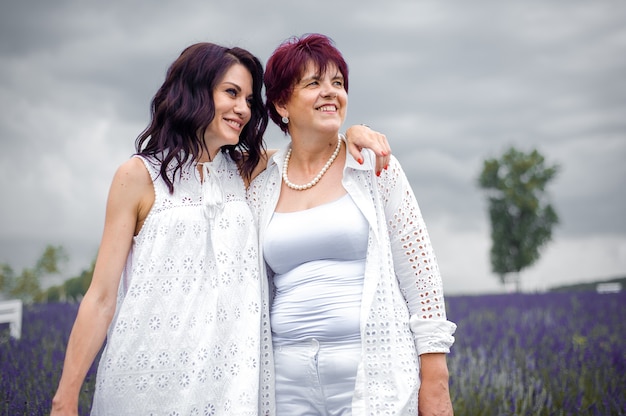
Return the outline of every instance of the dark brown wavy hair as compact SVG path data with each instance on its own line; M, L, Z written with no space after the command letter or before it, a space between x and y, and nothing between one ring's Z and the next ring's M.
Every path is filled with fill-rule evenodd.
M268 115L262 98L263 74L263 67L258 58L242 48L228 48L210 43L197 43L186 48L168 69L165 80L153 98L151 104L151 123L138 137L135 143L137 154L156 159L161 163L160 175L173 193L173 181L176 174L184 164L197 159L202 151L207 151L203 138L198 136L198 132L204 132L215 117L214 90L231 66L238 63L246 67L251 74L253 83L250 121L243 127L238 145L227 145L222 147L222 151L228 153L233 160L237 161L242 176L249 179L265 148L263 136L268 123Z

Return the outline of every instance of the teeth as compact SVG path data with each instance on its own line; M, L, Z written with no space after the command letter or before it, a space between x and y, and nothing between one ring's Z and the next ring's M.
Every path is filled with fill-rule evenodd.
M319 111L336 111L336 107L335 106L327 105L328 106L323 106L319 108Z
M242 125L239 123L235 121L231 120L225 120L227 123L239 128L241 128Z

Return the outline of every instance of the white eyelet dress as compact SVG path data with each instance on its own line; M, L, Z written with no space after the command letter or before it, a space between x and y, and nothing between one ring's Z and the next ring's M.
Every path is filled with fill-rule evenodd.
M175 175L174 193L170 194L158 171L158 165L142 158L154 182L155 202L139 234L135 237L120 284L115 315L108 331L108 337L98 368L92 415L256 415L258 406L260 302L259 272L256 228L245 198L245 187L234 162L220 151L213 162L202 165L204 181L200 179L196 163L183 166L182 176Z

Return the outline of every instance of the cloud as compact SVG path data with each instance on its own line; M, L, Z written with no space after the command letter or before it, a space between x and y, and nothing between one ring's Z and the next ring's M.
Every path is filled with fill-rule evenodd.
M626 193L622 192L626 169L626 84L623 79L626 68L626 5L612 1L493 2L377 1L318 2L313 6L287 1L229 3L192 0L158 4L145 0L88 3L64 0L53 2L13 2L0 6L0 170L0 260L21 267L33 262L47 243L68 245L75 267L88 267L101 234L107 190L114 171L133 151L134 140L148 122L150 100L162 82L167 67L187 45L201 40L248 48L264 62L279 42L290 36L319 31L332 37L350 65L350 108L346 126L364 122L387 135L412 184L435 243L448 292L495 290L499 287L489 268L489 228L485 199L475 182L485 158L496 157L512 145L524 150L536 148L562 170L548 189L562 221L538 264L528 270L529 287L626 273ZM282 133L272 126L265 137L272 148L285 143Z

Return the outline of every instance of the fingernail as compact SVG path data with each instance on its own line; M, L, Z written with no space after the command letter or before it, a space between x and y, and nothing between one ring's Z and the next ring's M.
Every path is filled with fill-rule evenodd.
M388 169L388 165L387 164L384 168L386 171Z
M357 160L359 164L363 164L363 160L364 159L360 158Z
M376 176L380 176L381 172L379 171L377 171L376 174Z

